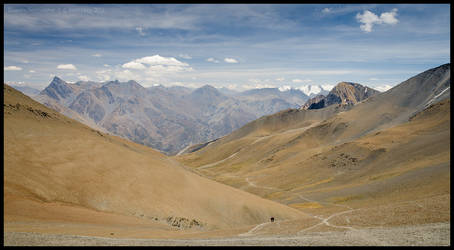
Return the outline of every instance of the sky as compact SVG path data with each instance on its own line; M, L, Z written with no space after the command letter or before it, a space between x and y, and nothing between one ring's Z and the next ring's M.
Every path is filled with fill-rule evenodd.
M341 81L356 82L383 91L390 88L423 71L450 62L450 4L444 4L286 4L282 5L274 4L174 4L122 5L110 4L98 5L4 4L4 82L44 89L56 75L68 82L86 81L135 80L145 87L160 85L168 86L177 85L196 88L208 84L218 88L223 87L240 91L253 88L276 87L281 89L302 88L307 85L333 86Z

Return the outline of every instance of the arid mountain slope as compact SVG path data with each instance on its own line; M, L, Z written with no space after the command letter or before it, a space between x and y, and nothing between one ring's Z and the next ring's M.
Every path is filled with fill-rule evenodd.
M133 143L124 139L99 132L66 117L38 103L9 86L4 85L4 214L6 230L27 225L31 228L48 228L59 229L54 222L69 223L100 223L99 227L110 221L120 221L124 224L147 227L158 230L170 230L170 225L206 230L218 228L228 228L261 223L268 220L272 216L282 219L294 219L308 217L294 209L201 177L184 169L166 156L147 147Z
M312 214L334 215L332 211L361 209L349 218L356 218L356 226L375 225L391 225L449 221L450 131L450 65L446 64L424 72L383 93L378 94L352 106L339 104L313 110L289 110L259 119L244 126L240 129L190 154L177 156L178 160L191 167L197 172L213 179L308 212ZM390 217L386 214L393 212L403 217ZM376 206L385 205L382 211L377 211ZM344 221L337 221L346 225ZM427 207L422 209L419 205Z

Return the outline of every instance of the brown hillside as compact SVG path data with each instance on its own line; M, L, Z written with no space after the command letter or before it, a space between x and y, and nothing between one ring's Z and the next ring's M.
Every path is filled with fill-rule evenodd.
M358 225L396 225L410 223L423 223L449 221L450 173L450 101L449 96L450 68L448 64L424 72L383 93L374 96L352 107L340 110L343 106L332 105L322 109L310 110L291 110L259 119L191 154L181 155L176 158L199 173L216 180L291 206L310 213L327 214L346 208L360 208L362 215L357 218ZM383 211L402 213L402 217L387 217L386 213L377 213L375 206L388 205ZM420 209L422 203L429 204L433 209Z
M8 86L4 84L4 208L5 230L44 230L63 233L75 230L82 234L91 231L84 227L85 223L97 224L95 232L105 232L103 228L114 224L132 227L148 228L148 230L171 230L189 228L196 230L206 230L218 228L230 228L261 223L273 216L282 220L289 219L306 218L307 216L297 210L204 178L185 170L171 159L147 147L133 143L123 139L96 131L62 115L38 103ZM67 224L67 230L56 225L57 222Z

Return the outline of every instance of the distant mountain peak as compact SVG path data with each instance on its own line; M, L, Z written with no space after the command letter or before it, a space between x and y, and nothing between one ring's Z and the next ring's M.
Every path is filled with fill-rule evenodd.
M62 79L57 76L54 76L53 81L52 79L52 83L54 81L63 81L64 82Z
M214 87L210 85L206 84L207 85L204 85L198 89L216 90L216 91L218 90Z
M136 81L134 80L130 80L126 82L121 82L117 80L113 80L115 81L110 81L103 85L106 86L115 86L132 87L140 89L144 88L143 86Z
M316 97L312 98L305 103L300 109L319 109L334 104L353 105L367 98L380 92L371 88L362 85L358 83L348 82L343 81L337 84L326 96L322 96L318 95Z
M64 99L72 94L74 91L70 84L66 82L60 78L56 76L55 76L51 82L41 93L42 94L47 95L52 98L56 100Z
M301 91L305 94L310 97L314 97L321 94L323 95L327 95L331 89L325 86L333 86L331 85L322 85L324 86L317 84L319 85L305 85L298 88Z
M201 87L196 89L191 93L194 95L201 95L205 96L208 95L212 95L221 96L222 95L220 91L219 91L214 87L210 85L205 85Z

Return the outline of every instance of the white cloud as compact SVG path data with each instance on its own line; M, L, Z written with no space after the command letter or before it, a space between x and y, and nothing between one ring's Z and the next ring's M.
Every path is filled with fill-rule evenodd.
M147 35L143 32L143 28L141 27L136 27L135 30L136 28L136 32L137 30L140 36L144 36Z
M390 12L385 12L381 14L380 18L383 22L383 23L387 24L391 24L393 25L398 23L398 19L395 18L395 17L397 14L397 9L395 8Z
M141 70L145 70L144 72L147 74L158 74L179 72L186 71L192 71L193 69L186 63L184 63L172 57L164 57L157 55L153 55L155 56L150 56L139 58L129 62L122 65L122 68Z
M30 62L27 60L22 60L23 63L28 64Z
M193 71L193 68L188 64L180 61L172 57L165 57L158 55L154 55L135 59L120 65L113 66L105 65L107 67L96 71L98 79L105 80L114 79L118 79L122 81L131 80L136 80L146 87L157 82L162 83L180 77L180 73Z
M272 84L264 83L256 83L254 84L245 84L241 85L241 88L244 90L253 89L270 88L276 88L276 86ZM250 79L250 81L253 80L258 80L256 79ZM251 82L256 82L254 81L253 81Z
M398 23L398 19L396 17L397 13L397 9L395 8L390 12L386 12L382 13L379 17L371 11L367 10L364 11L363 14L358 13L356 16L357 21L361 23L360 27L363 31L367 32L371 32L374 24L389 24L393 25Z
M388 85L384 84L386 85L377 86L372 89L375 89L381 92L384 92L392 88L392 86L390 85Z
M303 79L305 80L299 79L293 79L292 82L295 83L308 83L313 81L310 79Z
M281 81L280 82L285 80L285 78L281 77L283 78L278 78L274 79L277 81Z
M123 81L127 81L135 79L136 75L129 70L122 70L124 71L119 71L115 72L115 76L118 80Z
M26 83L22 81L14 82L16 81L6 81L5 83L9 85L18 85L22 86L26 85Z
M192 57L190 55L186 54L181 54L178 56L184 59L192 59Z
M132 69L143 69L147 68L141 63L135 62L136 61L133 61L126 63L122 65L123 68Z
M360 25L361 30L365 31L366 32L370 32L372 31L372 27L374 23L379 23L380 21L379 17L373 13L367 10L365 11L364 11L362 15L359 12L356 16L356 19L360 22L364 24Z
M57 69L62 69L73 70L77 70L77 68L72 64L61 64L57 66Z
M373 81L377 81L381 79L375 78L369 78L369 80Z
M232 90L234 90L238 89L238 85L236 84L230 84L225 87Z
M153 55L155 56L151 56L140 58L133 61L135 61L141 63L153 65L164 65L183 66L188 66L188 64L186 63L181 62L176 59L172 57L164 57L157 55Z
M296 72L303 75L340 75L349 74L353 73L353 71L347 70L304 70Z
M6 66L8 67L4 67L4 71L18 71L22 70L22 68L17 66Z
M89 81L89 77L88 77L84 75L82 75L78 76L79 79L83 81Z
M102 55L98 53L96 53L91 56L97 57L101 57Z
M335 85L329 84L324 84L320 86L325 90L330 91L332 90L332 87L333 89Z
M37 71L33 70L29 70L29 73L35 73Z
M322 89L319 86L315 85L304 85L306 86L302 86L298 88L300 90L307 95L316 94L320 93Z
M331 11L331 9L329 8L324 8L322 11L322 13L330 13Z
M228 63L238 63L238 61L236 59L232 58L225 58L224 61Z
M216 63L219 63L219 61L213 58L209 58L205 61Z
M287 85L283 85L285 86L282 86L278 88L281 92L290 90L292 87Z
M106 64L102 65L105 67L109 67L111 65Z
M96 71L97 76L98 80L103 81L107 81L111 79L112 70L110 69L104 69L106 70L102 70Z

